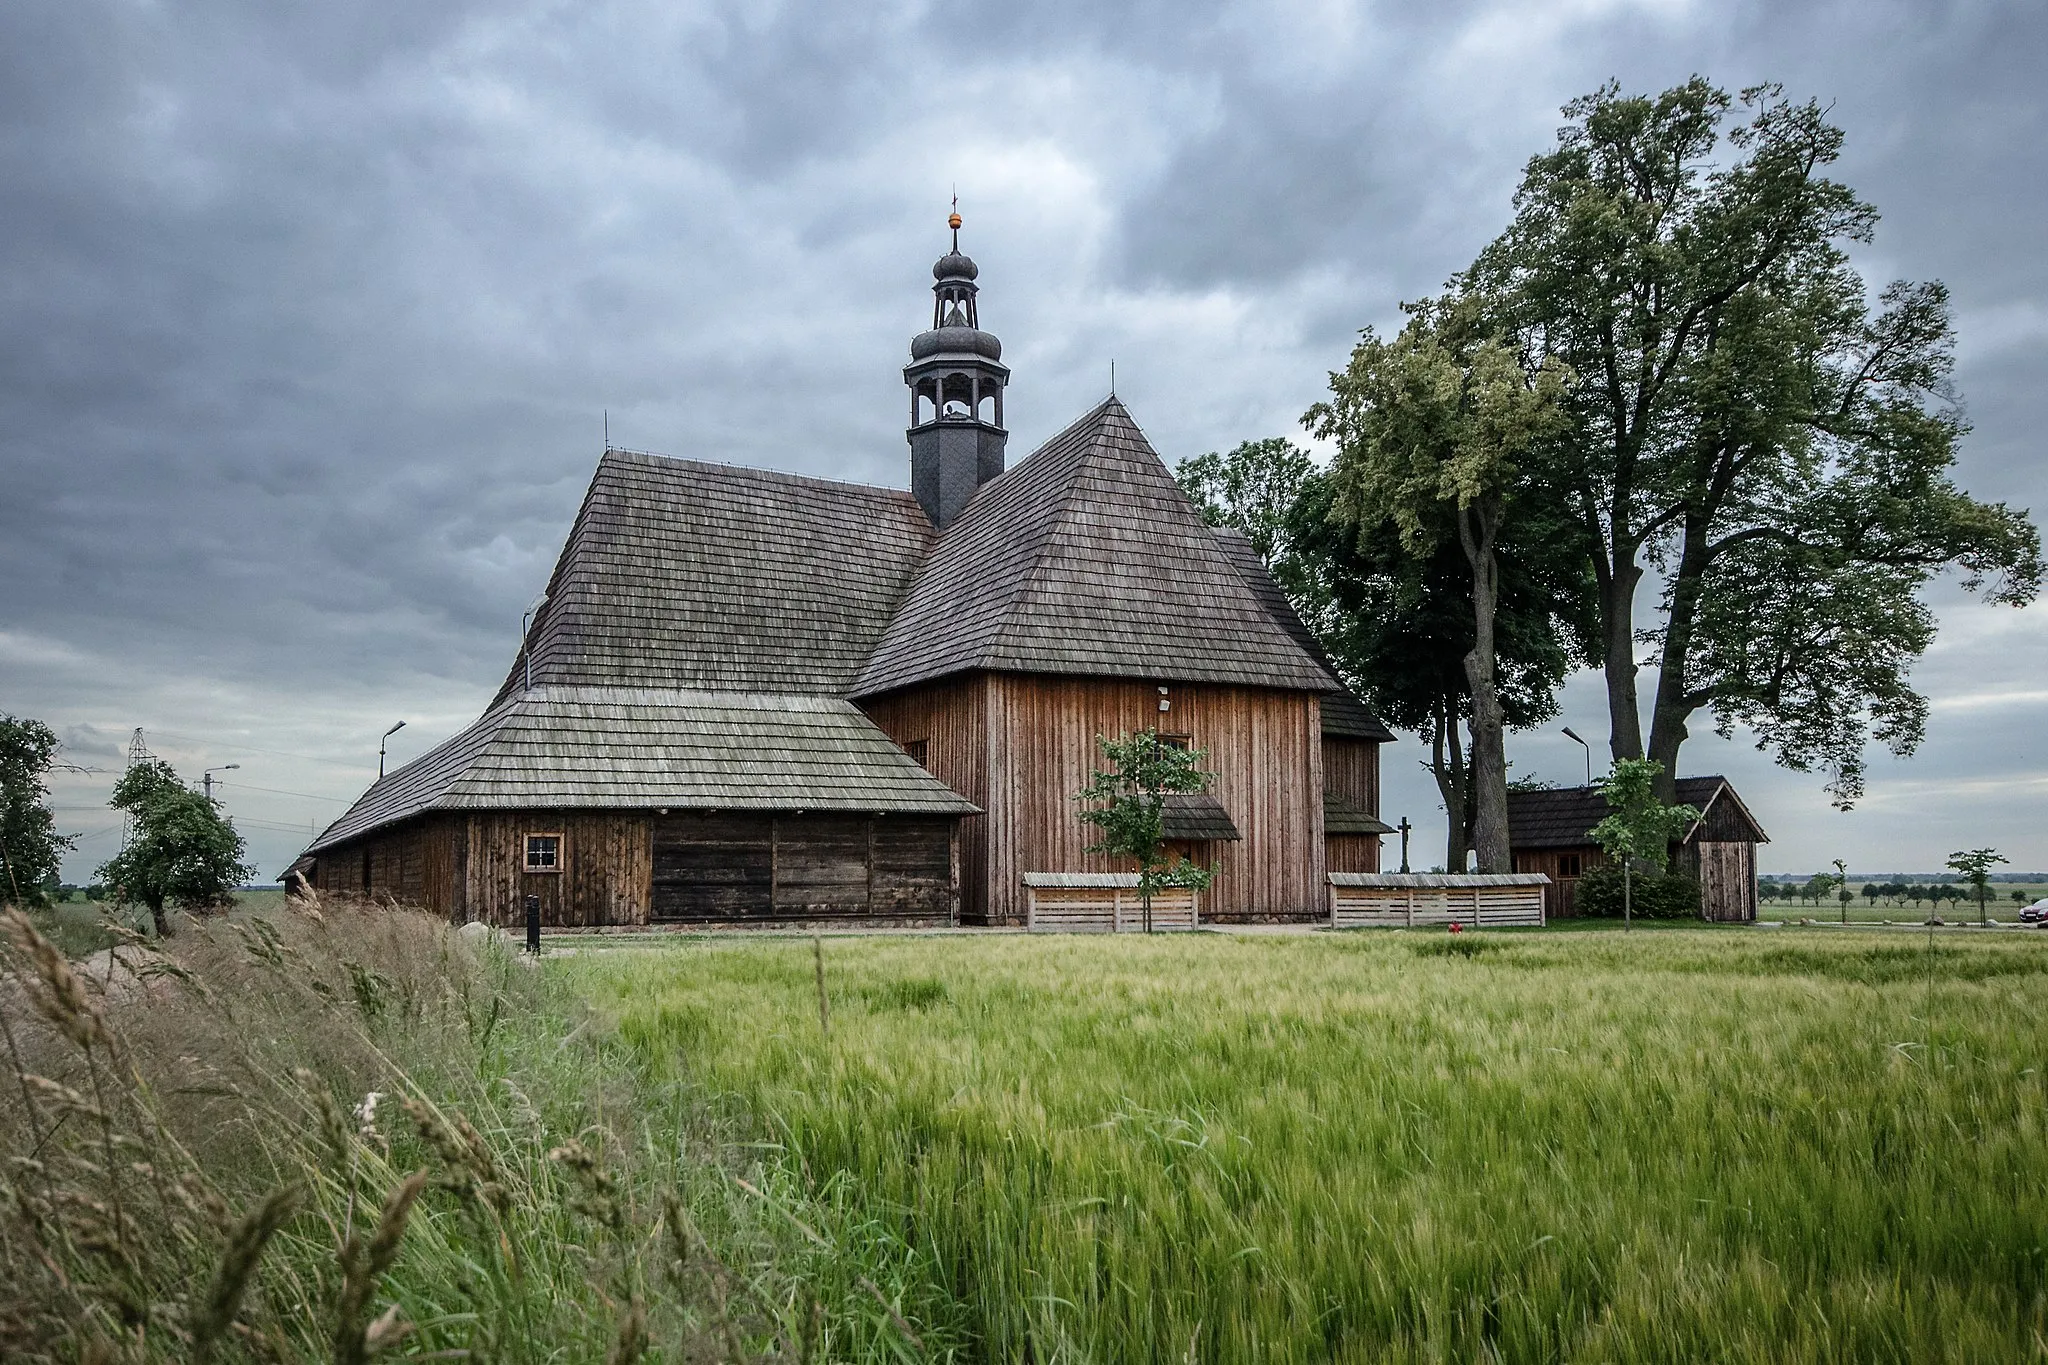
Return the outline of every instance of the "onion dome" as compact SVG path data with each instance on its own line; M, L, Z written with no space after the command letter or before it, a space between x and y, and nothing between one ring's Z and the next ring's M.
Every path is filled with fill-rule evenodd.
M919 333L911 342L911 357L915 361L942 354L967 354L980 356L990 360L1000 360L1002 349L999 339L991 333L967 326L948 326Z
M975 280L978 275L978 268L971 258L955 250L940 258L933 267L934 278L939 280L954 279Z

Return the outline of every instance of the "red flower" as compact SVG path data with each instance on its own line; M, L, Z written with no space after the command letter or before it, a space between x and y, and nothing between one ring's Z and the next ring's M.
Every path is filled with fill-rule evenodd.
M1462 933L1464 927L1456 922L1452 922L1449 926L1449 931L1454 934Z

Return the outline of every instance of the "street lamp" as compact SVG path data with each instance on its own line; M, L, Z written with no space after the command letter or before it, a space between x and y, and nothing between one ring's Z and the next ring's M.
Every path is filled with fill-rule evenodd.
M385 774L386 741L393 734L405 727L406 723L401 720L388 729L380 738L379 757L379 770L378 777L381 782Z
M1562 733L1568 738L1580 744L1585 751L1586 784L1589 789L1592 785L1591 774L1590 747L1586 741L1575 733L1570 727L1564 727Z
M229 763L231 764L205 770L202 778L205 797L210 805L212 801L213 773L240 769L238 763Z

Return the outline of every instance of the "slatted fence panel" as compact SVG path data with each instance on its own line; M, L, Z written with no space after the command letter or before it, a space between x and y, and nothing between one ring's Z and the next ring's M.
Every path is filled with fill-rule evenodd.
M1143 932L1146 913L1140 895L1130 888L1075 887L1027 887L1027 925L1033 932ZM1154 931L1186 931L1198 927L1196 893L1182 887L1156 893L1151 903L1151 923Z
M1442 925L1454 922L1475 927L1541 926L1544 922L1542 886L1430 887L1365 887L1331 886L1332 927L1390 927Z

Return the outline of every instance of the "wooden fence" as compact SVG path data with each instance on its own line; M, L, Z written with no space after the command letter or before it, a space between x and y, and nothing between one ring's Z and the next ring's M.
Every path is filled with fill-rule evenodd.
M1135 873L1027 873L1022 877L1026 890L1028 929L1034 932L1137 932L1145 930L1145 912ZM1150 916L1153 931L1189 931L1199 926L1198 894L1184 887L1157 891L1151 899Z
M1544 891L1550 879L1542 874L1427 874L1329 873L1331 927L1400 927L1457 923L1477 928L1520 925L1537 926L1545 924Z

